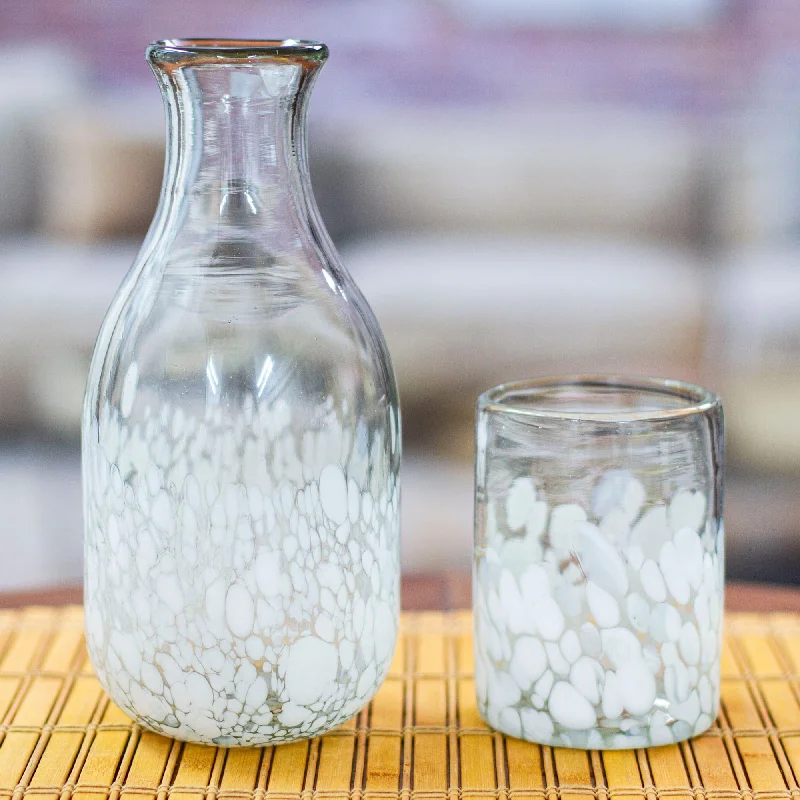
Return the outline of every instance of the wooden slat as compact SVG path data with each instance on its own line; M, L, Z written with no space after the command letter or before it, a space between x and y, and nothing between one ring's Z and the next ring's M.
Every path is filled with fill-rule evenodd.
M457 691L459 718L459 723L462 728L485 728L487 727L478 713L474 681L471 679L458 679Z
M110 786L114 780L130 735L127 731L102 730L97 732L93 740L73 794L81 800L103 800L107 795L106 791L96 788Z
M47 632L39 629L26 630L22 629L13 636L9 648L0 662L0 673L17 672L24 672L32 667L34 659L40 652L47 636Z
M259 770L264 752L262 748L231 748L227 754L220 784L220 794L239 792L251 792L255 789L258 778Z
M488 734L466 734L459 737L462 796L466 800L481 796L473 790L487 790L496 788L496 771L494 757L494 750L493 735Z
M533 790L543 790L544 786L543 771L541 756L541 749L538 745L511 738L506 738L505 743L508 766L508 778L509 786L515 797L522 798L534 797Z
M0 720L5 720L8 713L18 692L22 682L22 678L8 677L0 677Z
M752 696L746 683L742 680L725 679L721 683L721 697L727 718L731 727L738 730L749 730L764 728Z
M370 724L372 729L394 729L401 730L403 721L402 719L404 694L404 684L402 680L390 678L385 681L372 702Z
M657 790L665 790L676 791L674 796L682 800L688 800L693 797L691 786L679 745L669 745L646 750L648 767L654 784Z
M447 713L447 690L446 681L441 679L429 679L421 678L416 681L415 688L415 725L419 727L438 726L445 726Z
M305 769L308 753L308 741L301 741L285 745L276 746L273 750L272 767L268 787L268 794L293 794L298 793L302 790L305 776Z
M37 727L42 726L46 721L63 686L62 678L46 677L37 677L32 680L12 721L13 727L20 727L24 726Z
M165 737L149 732L143 732L139 741L123 788L121 793L122 797L155 798L157 789L162 781L173 742Z
M51 736L37 766L29 785L32 789L53 788L56 798L60 793L60 788L67 779L83 739L84 733L62 731L55 731Z
M416 656L415 672L419 675L442 675L446 672L445 659L445 649L442 634L426 633L417 636L415 652Z
M641 796L642 782L638 762L635 751L629 750L621 751L607 751L602 754L604 769L608 788L616 795L631 794L635 796Z
M791 668L794 673L800 673L800 636L781 636L780 643L782 649L787 655Z
M783 671L774 651L771 638L767 636L748 636L737 639L738 643L745 655L751 672L761 678L782 676Z
M0 748L0 798L7 798L11 796L15 787L22 776L39 739L39 734L19 731L10 731L6 736Z
M400 756L402 740L400 736L377 734L369 737L365 775L365 796L369 797L372 790L382 791L397 790L399 786L401 769Z
M406 639L404 635L400 635L394 652L392 661L389 669L388 676L397 678L402 676L405 670L406 648Z
M67 698L65 705L58 719L58 725L85 725L89 723L93 713L103 693L100 685L96 678L83 676L76 679Z
M721 670L721 674L723 678L743 677L743 672L736 658L728 640L724 640L722 644L720 656Z
M448 779L447 762L447 751L448 743L446 734L419 733L414 735L414 772L413 785L415 790L430 792L441 792L444 796L447 786Z
M49 645L42 661L40 669L44 672L67 672L71 667L83 646L83 635L81 630L67 629L57 632Z
M460 633L457 638L457 671L461 674L473 674L474 670L474 648L473 639L470 625L470 631L466 633Z
M736 744L746 770L750 786L756 791L767 791L786 788L780 768L776 761L769 741L766 737L756 736L737 737Z
M205 788L209 783L213 767L217 754L217 748L193 743L186 743L181 756L180 764L169 796L179 795L182 800L202 800L205 796ZM198 787L202 787L202 791L191 791Z
M338 735L323 737L320 744L320 750L318 762L317 786L344 795L349 794L353 769L353 758L355 746L355 737Z
M766 705L772 721L775 726L782 729L791 729L796 730L800 729L800 705L788 682L776 680L766 680L759 683L759 688Z
M800 736L792 736L790 737L785 737L781 739L781 744L786 755L789 763L796 779L800 776Z
M716 736L704 736L692 741L692 747L700 776L704 787L711 790L735 791L738 787L725 747L723 740Z
M569 790L574 789L579 787L592 786L592 776L589 755L584 751L561 748L553 748L553 757L559 784L561 788L560 793L561 800L574 800L582 795L578 792Z

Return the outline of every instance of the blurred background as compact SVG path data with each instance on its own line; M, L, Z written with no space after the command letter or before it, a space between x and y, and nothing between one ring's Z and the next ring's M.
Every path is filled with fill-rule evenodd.
M720 392L726 405L729 468L726 510L730 578L800 583L800 5L786 0L275 0L260 4L159 0L3 0L0 15L4 60L0 96L0 590L73 584L81 577L80 406L92 345L103 314L133 257L156 205L163 162L163 115L157 87L142 57L148 41L169 37L320 38L333 52L314 92L310 123L313 185L328 228L385 329L400 381L405 434L403 562L407 571L466 568L471 556L473 409L477 393L503 380L577 371L646 373L700 382Z

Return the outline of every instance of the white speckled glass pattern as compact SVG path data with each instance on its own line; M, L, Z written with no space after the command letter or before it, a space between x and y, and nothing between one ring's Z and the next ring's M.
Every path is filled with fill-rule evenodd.
M100 331L90 372L83 417L86 631L89 654L101 683L118 705L147 728L179 739L227 746L275 744L324 733L350 718L372 698L388 670L398 631L400 417L394 374L381 332L367 304L336 255L316 211L308 179L305 149L305 111L309 88L328 51L312 42L225 42L191 40L156 43L147 54L164 95L168 121L168 153L161 199L151 230Z
M479 712L489 724L507 734L547 745L597 749L634 748L675 743L709 728L719 709L724 566L722 508L723 448L722 409L717 397L703 389L671 381L578 377L504 385L482 395L478 402L474 582L475 670Z

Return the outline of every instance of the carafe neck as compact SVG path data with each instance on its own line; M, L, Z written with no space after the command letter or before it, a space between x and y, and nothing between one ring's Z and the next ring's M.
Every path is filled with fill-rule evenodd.
M161 86L167 113L167 155L161 199L150 237L169 232L176 236L217 230L219 238L238 238L247 230L267 228L290 239L308 228L311 200L307 168L305 119L309 89L328 53L324 45L292 41L251 43L198 40L172 40L151 45L146 56Z

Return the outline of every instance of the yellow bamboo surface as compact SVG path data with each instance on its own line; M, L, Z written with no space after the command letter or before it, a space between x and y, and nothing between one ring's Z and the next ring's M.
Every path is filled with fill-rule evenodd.
M34 608L0 614L0 800L20 800L25 796L62 800L151 800L300 799L365 800L383 798L574 800L584 798L638 800L711 800L725 798L800 800L800 615L728 615L722 665L722 713L713 730L690 743L646 750L597 753L542 747L507 738L488 729L478 718L474 696L471 627L469 613L404 614L400 643L388 679L370 706L335 732L315 740L274 747L229 750L176 742L140 729L109 701L91 672L84 647L81 608Z

